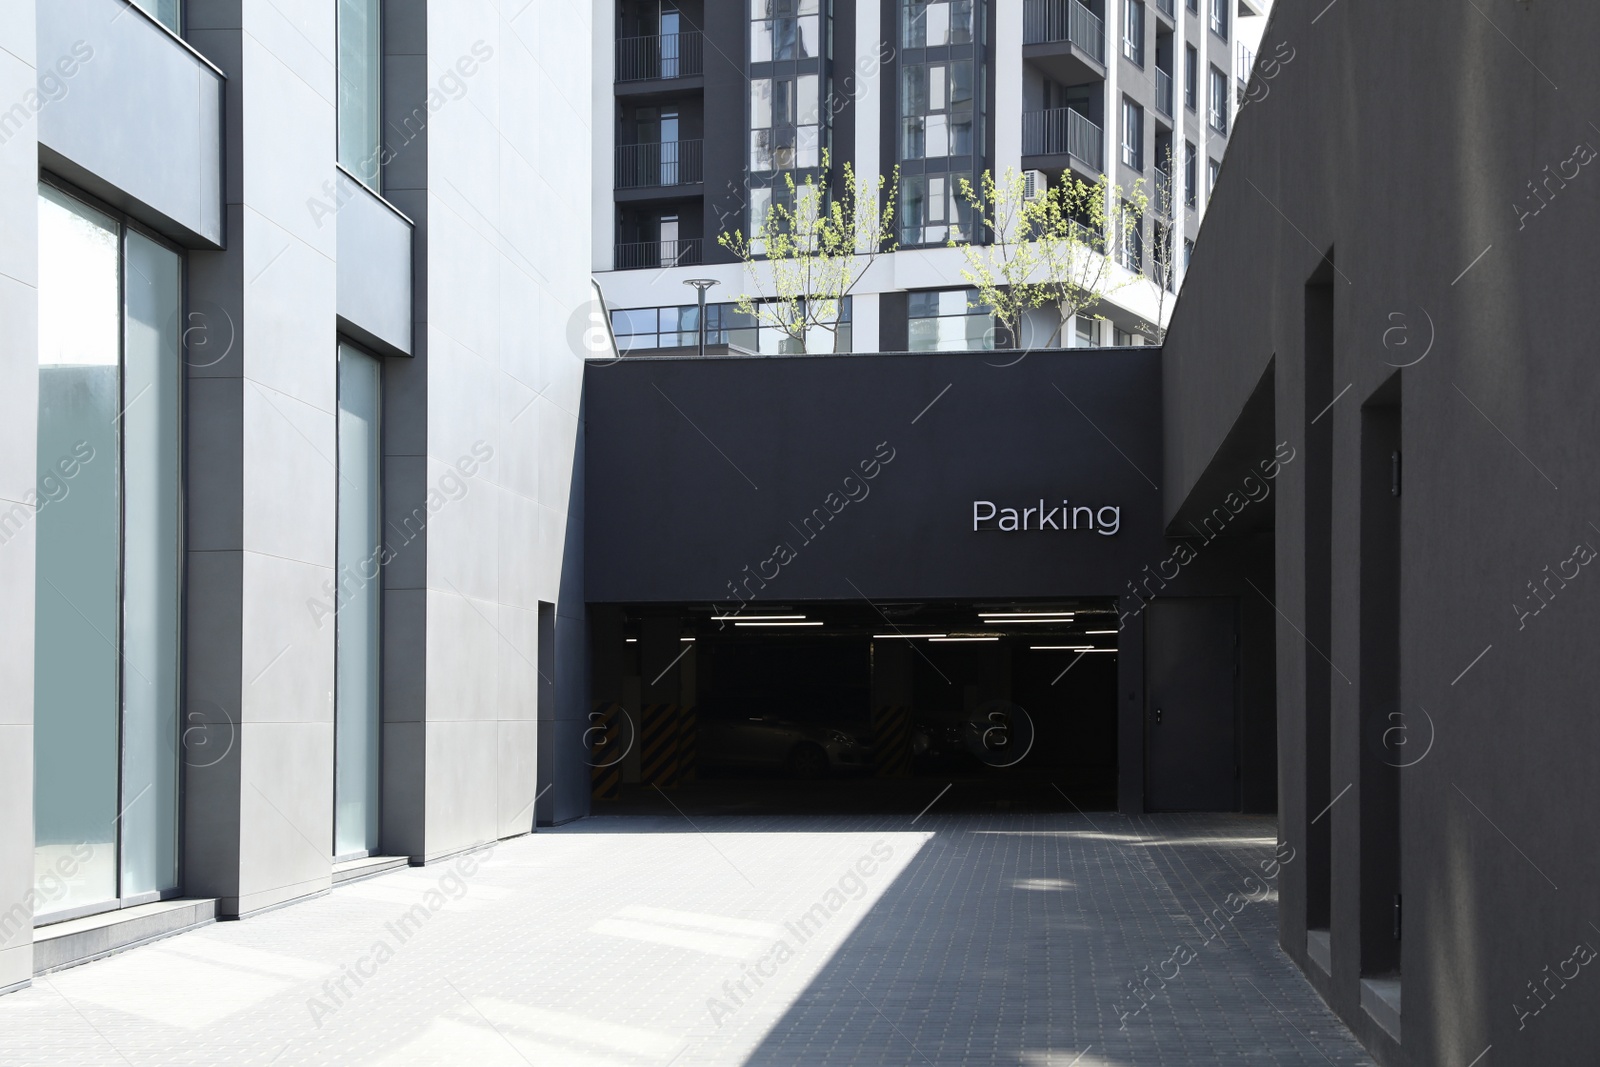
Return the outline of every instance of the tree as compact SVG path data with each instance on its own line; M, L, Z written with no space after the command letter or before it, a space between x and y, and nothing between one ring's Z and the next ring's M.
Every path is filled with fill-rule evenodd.
M989 244L949 244L963 249L967 264L961 276L977 290L978 305L986 306L1019 348L1027 312L1049 306L1059 311L1055 329L1042 347L1054 347L1069 316L1090 314L1102 300L1140 279L1136 271L1122 276L1115 268L1111 250L1127 248L1130 237L1136 239L1149 201L1141 178L1126 192L1103 175L1092 185L1068 174L1061 183L1028 196L1024 177L1009 167L1000 181L986 171L979 189L963 178L959 192L972 207L974 232L988 231Z
M829 152L822 152L820 174L809 174L797 185L792 172L785 172L763 219L748 238L738 229L720 234L717 242L744 262L757 292L741 294L736 309L761 324L777 328L804 352L813 329L830 334L830 349L837 351L839 316L843 303L879 255L897 250L894 232L899 173L858 181L851 162L844 162L839 195L832 195L828 184Z

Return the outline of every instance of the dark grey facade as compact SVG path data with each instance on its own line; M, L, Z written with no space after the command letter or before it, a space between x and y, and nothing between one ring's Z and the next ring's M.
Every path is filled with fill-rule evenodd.
M1600 1029L1581 975L1597 941L1589 889L1597 877L1594 850L1582 846L1595 800L1594 656L1589 652L1600 609L1586 566L1596 557L1600 451L1590 425L1596 404L1591 289L1600 203L1588 185L1600 135L1593 123L1600 13L1583 5L1417 3L1280 5L1261 48L1293 59L1257 76L1258 102L1243 110L1164 352L1164 518L1171 528L1207 507L1253 452L1286 439L1305 456L1279 480L1274 544L1281 833L1303 859L1285 866L1280 902L1281 944L1381 1063L1413 1065L1591 1063Z
M881 604L914 600L997 602L1013 599L1100 598L1116 605L1119 744L1118 806L1144 811L1157 784L1146 779L1158 708L1147 697L1147 612L1167 599L1222 597L1232 605L1240 635L1235 713L1237 784L1222 807L1269 812L1274 806L1273 698L1269 682L1273 639L1269 553L1251 527L1270 524L1277 478L1298 461L1293 450L1267 447L1216 514L1196 515L1194 528L1172 538L1161 528L1159 360L1153 348L1040 353L1007 368L981 353L739 359L635 359L590 367L586 379L586 587L591 606L669 607L734 612L778 604ZM1067 516L1038 517L1064 501L1094 509L1097 529L1077 511L1078 530L1051 528ZM1000 530L1006 506L1017 509L1016 531ZM1113 534L1100 510L1120 508ZM597 675L595 700L612 698ZM606 652L596 647L597 669L607 669ZM676 654L675 622L666 638Z

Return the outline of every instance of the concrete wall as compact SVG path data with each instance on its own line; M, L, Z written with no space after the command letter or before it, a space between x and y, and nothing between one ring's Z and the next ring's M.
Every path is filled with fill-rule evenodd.
M37 119L28 94L37 92L34 0L0 1L0 100L6 116L20 103L29 113L0 144L0 282L0 514L5 516L7 534L0 542L0 672L8 681L0 692L0 906L8 910L26 897L33 884L33 745L34 493L36 482L38 375L37 287L38 265ZM31 927L24 922L0 940L0 991L29 979L33 971ZM13 516L21 525L11 534Z
M1596 803L1593 633L1600 622L1600 597L1573 546L1600 545L1592 503L1600 486L1600 449L1589 425L1598 396L1589 353L1597 324L1591 299L1600 203L1587 188L1600 139L1588 107L1600 88L1587 45L1600 33L1600 11L1566 5L1417 3L1279 6L1261 48L1294 53L1241 115L1165 350L1165 514L1173 519L1234 464L1227 441L1256 419L1250 404L1268 367L1275 367L1268 408L1277 438L1301 444L1326 431L1327 481L1308 481L1309 464L1285 472L1276 517L1281 835L1307 857L1326 849L1321 866L1290 862L1281 881L1281 943L1382 1063L1423 1065L1482 1063L1583 1063L1600 1037L1600 1018L1552 975L1594 934L1584 889L1600 875L1593 850L1578 847ZM1389 653L1371 646L1374 588L1364 589L1363 531L1388 492L1364 493L1359 458L1374 406L1399 391L1402 462L1398 721L1358 699ZM1361 1004L1375 942L1394 935L1370 896L1384 819L1398 818L1403 1006L1397 1042ZM1319 889L1328 899L1329 971L1311 959L1306 931ZM1306 578L1321 532L1327 533L1327 595ZM1332 349L1325 385L1306 370L1308 354ZM1399 767L1396 816L1381 769ZM1328 303L1332 339L1307 330ZM1310 648L1301 632L1328 635Z

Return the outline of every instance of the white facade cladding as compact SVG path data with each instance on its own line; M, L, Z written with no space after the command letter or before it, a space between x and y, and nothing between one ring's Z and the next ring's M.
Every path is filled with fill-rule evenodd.
M431 860L586 812L589 782L580 747L587 705L580 555L582 359L568 335L591 310L588 154L592 24L587 6L461 5L419 0L159 0L0 0L0 678L0 991L64 962L210 915L242 916L326 890L353 863ZM89 939L58 924L72 918L98 923Z

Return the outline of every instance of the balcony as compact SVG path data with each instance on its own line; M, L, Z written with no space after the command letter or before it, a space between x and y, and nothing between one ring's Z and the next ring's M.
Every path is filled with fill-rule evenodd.
M703 179L703 142L699 140L661 142L617 146L615 158L615 189L667 188L701 183Z
M1103 169L1103 134L1101 128L1070 107L1023 113L1023 156L1068 155L1094 173Z
M1156 90L1155 101L1157 110L1170 118L1173 114L1173 101L1174 97L1172 77L1168 72L1157 67L1155 71L1155 82Z
M624 243L615 245L615 270L652 269L701 265L702 240L697 238L685 240L664 240Z
M1105 62L1105 29L1103 21L1078 0L1024 0L1024 44L1049 44L1066 42L1080 49L1103 66Z
M666 80L703 75L703 36L699 31L673 34L619 38L617 42L616 82Z

